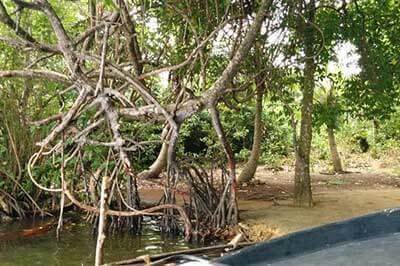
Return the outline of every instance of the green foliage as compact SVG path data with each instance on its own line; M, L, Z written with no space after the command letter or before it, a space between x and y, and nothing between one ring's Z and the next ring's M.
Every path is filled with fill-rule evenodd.
M322 125L324 126L319 127L317 131L313 134L312 146L312 150L311 159L313 164L317 163L320 161L329 161L330 159L330 152L327 140L328 140L327 134L325 128L326 130L326 125Z
M215 145L216 140L209 136L212 132L211 125L211 120L207 112L200 112L200 113L192 117L182 126L180 136L180 152L187 154L195 158L201 156L210 156L214 151Z
M325 124L328 128L338 129L342 115L345 113L345 108L344 101L342 96L343 92L346 88L344 86L344 80L340 73L336 74L328 73L322 82L320 87L316 88L314 99L313 122L314 127L318 130Z
M133 163L134 167L139 171L147 169L153 162L156 159L161 148L161 144L160 135L162 131L161 127L157 125L148 124L144 124L139 122L133 122L131 123L124 123L121 132L125 133L131 136L133 141L138 142L145 138L148 140L146 144L140 145L137 150L130 153L129 154Z
M353 2L348 5L346 14L337 12L330 8L318 8L316 23L318 30L316 42L324 47L316 52L317 73L313 119L313 162L330 159L325 128L334 128L337 133L338 144L354 154L361 154L359 139L365 138L376 155L399 146L400 140L400 67L399 50L400 24L398 20L400 7L396 1L358 1L358 8ZM278 166L286 160L294 160L292 119L300 120L300 110L303 59L292 61L291 56L299 56L298 38L292 32L296 17L283 8L279 14L282 18L272 22L277 29L283 29L288 38L275 47L269 46L268 34L262 34L256 38L256 48L252 48L248 56L241 65L238 75L232 79L229 88L243 87L244 91L226 95L218 104L224 129L238 161L247 161L252 146L254 129L254 86L247 85L257 77L263 79L267 85L262 117L265 132L262 144L261 162L271 166ZM221 22L226 11L229 18L249 16L257 7L257 1L246 1L248 6L242 7L235 1L194 0L180 1L137 0L127 1L133 8L138 41L144 55L144 72L163 66L171 66L184 62L188 56ZM42 80L1 79L0 87L0 174L5 173L14 177L21 175L21 184L30 192L37 192L26 176L26 164L29 158L37 149L35 143L40 140L54 127L54 123L39 127L29 126L28 122L45 118L68 109L76 97L76 91L71 91L58 95L66 86ZM243 39L235 37L236 31L246 31L248 23L241 24L232 22L218 36L218 40L206 45L196 60L170 73L164 78L156 76L145 80L153 95L164 106L176 101L175 90L183 86L185 91L182 97L196 98L217 80L231 58L231 48ZM207 110L190 117L181 127L178 148L179 157L219 159L225 156L211 123ZM152 122L122 121L121 133L130 137L132 145L145 139L146 143L137 147L137 151L128 152L136 172L144 170L157 158L161 145L160 135L163 127ZM361 56L360 65L362 73L349 78L327 73L327 63L334 58L333 48L338 42L353 42ZM86 1L63 1L51 0L53 6L72 40L80 35L88 26ZM20 25L32 33L33 37L41 42L56 45L56 37L47 18L43 14L23 9L20 14ZM22 69L43 54L13 48L0 41L0 70ZM42 160L33 172L45 186L59 186L59 158L47 158ZM106 167L104 162L109 154L107 148L100 146L88 146L83 151L85 155L84 166L87 171ZM66 74L66 68L61 55L55 55L39 62L35 67L40 70L45 68ZM90 124L97 109L89 108L73 123L80 131ZM108 126L103 124L96 133L89 136L93 142L111 138ZM284 67L273 66L269 58L274 52L281 53ZM99 1L106 12L113 11L117 8L111 0ZM2 37L16 37L14 32L0 23L0 32ZM0 179L0 189L11 189L14 185L10 180ZM7 10L13 11L17 8L12 1L4 1ZM379 121L379 126L376 139L371 120ZM274 10L284 6L291 1L283 1L274 6ZM330 79L330 86L320 85L326 79ZM68 166L72 169L77 161L71 160ZM121 38L121 47L126 44L126 38ZM66 148L72 146L72 142L66 142ZM139 99L138 106L146 104ZM110 47L116 43L111 38ZM120 64L130 64L127 60ZM21 173L18 164L23 168Z
M399 141L400 143L400 110L398 107L396 111L397 112L392 113L389 119L388 119L382 124L378 130L378 136L379 140L383 142L389 140Z
M354 2L348 15L349 25L353 25L344 32L344 37L354 43L357 47L361 57L359 62L362 69L360 74L346 81L347 85L344 94L347 104L348 110L354 114L371 120L376 119L380 120L388 118L398 104L400 91L399 82L398 52L400 48L398 38L400 31L398 24L398 15L400 11L400 7L396 1L370 1L360 1L357 6Z
M288 121L290 121L290 114L288 114L284 107L284 103L280 101L269 101L268 96L265 105L264 104L263 117L265 127L264 140L262 144L262 150L261 161L267 164L267 165L272 164L274 165L281 161L282 158L285 158L291 155L293 151L293 130Z

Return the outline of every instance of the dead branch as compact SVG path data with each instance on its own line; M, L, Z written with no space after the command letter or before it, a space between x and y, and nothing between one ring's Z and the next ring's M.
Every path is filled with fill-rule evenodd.
M105 234L105 230L107 219L106 213L108 208L107 203L108 192L110 185L111 181L109 176L104 176L102 180L101 190L100 209L99 213L98 232L96 248L95 263L96 266L102 265L103 263L103 247L104 241L106 237Z
M72 84L72 83L67 76L63 75L63 74L48 70L37 70L28 69L24 70L18 70L0 71L0 78L22 78L39 79L43 79L57 82L67 84Z
M214 252L228 249L233 247L233 245L229 243L228 244L224 244L212 246L191 249L179 251L175 251L154 255L149 256L150 262L157 262L162 259L174 256L183 255L201 254L205 254ZM143 257L136 257L138 258L108 263L111 265L131 265L142 264L144 261ZM245 242L243 243L238 243L235 247L240 248L245 247L257 244L257 242Z

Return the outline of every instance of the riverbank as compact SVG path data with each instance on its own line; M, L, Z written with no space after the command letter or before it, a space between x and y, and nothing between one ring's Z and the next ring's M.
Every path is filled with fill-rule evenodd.
M238 188L238 201L242 228L248 235L248 241L263 241L296 231L361 215L381 210L400 206L400 177L387 171L355 169L348 173L339 175L331 175L318 173L312 175L312 182L315 206L311 208L297 208L292 205L293 181L293 172L289 170L276 171L260 165L255 180ZM0 234L13 231L22 233L24 237L16 237L12 242L6 241L0 241L0 257L1 265L26 265L34 261L40 261L44 265L70 265L91 265L94 257L93 253L95 240L88 225L83 223L68 223L61 237L61 241L56 240L54 230L45 230L38 235L26 237L26 233L30 233L33 225L16 223L1 225ZM126 234L113 235L107 239L105 256L108 261L112 261L175 250L184 250L195 246L185 243L183 239L164 239L150 224L140 237ZM141 187L141 195L144 201L157 202L163 193L161 186ZM182 202L185 195L178 195L178 202ZM26 253L28 256L19 256Z
M254 181L238 188L238 200L241 223L248 226L249 241L262 241L296 231L354 217L389 208L400 207L400 176L392 173L387 169L373 169L353 168L348 172L337 176L319 172L312 174L312 187L315 206L311 208L300 208L292 206L293 180L293 173L292 169L277 171L261 165L257 170ZM153 187L148 189L144 188L140 192L144 199L150 201L157 201L163 193L161 187ZM178 195L178 202L182 202L182 195Z
M338 175L314 174L312 178L313 194L315 206L311 208L300 208L292 206L293 175L292 171L271 171L261 166L256 174L255 181L239 188L239 205L241 221L250 227L250 241L265 240L292 232L365 214L381 210L400 206L400 177L383 171L365 171L359 170L344 174Z

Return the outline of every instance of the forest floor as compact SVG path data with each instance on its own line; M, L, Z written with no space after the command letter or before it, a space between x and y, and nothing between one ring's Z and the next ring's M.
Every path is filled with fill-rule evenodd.
M369 156L363 154L346 158L346 173L334 175L326 172L329 167L326 162L321 161L313 164L312 175L312 185L313 197L315 205L311 208L299 208L293 206L294 171L292 166L283 166L278 169L273 169L260 165L257 170L254 181L243 185L238 188L240 219L241 223L248 226L249 241L260 241L283 235L292 232L382 210L387 208L400 207L400 172L398 155L394 156L389 156L383 160L374 159ZM147 187L141 190L142 197L146 200L157 201L163 193L160 186Z
M255 180L238 188L238 199L241 223L248 226L249 240L254 241L265 240L292 232L373 212L389 208L400 207L400 177L397 173L397 169L381 168L376 165L367 167L347 168L348 173L333 175L314 169L312 176L312 183L313 197L315 205L311 208L299 208L293 206L294 173L291 167L283 168L277 171L264 166L259 166L255 176ZM141 190L142 198L147 201L157 201L163 193L160 186L149 187Z
M315 206L311 208L302 208L294 207L292 203L293 197L293 171L288 169L278 171L274 171L263 166L259 166L254 181L239 188L239 205L241 221L250 227L250 239L254 241L267 239L307 228L341 220L393 207L400 207L400 175L390 169L381 169L373 165L372 167L348 169L348 173L337 175L321 174L320 170L312 174L312 187Z

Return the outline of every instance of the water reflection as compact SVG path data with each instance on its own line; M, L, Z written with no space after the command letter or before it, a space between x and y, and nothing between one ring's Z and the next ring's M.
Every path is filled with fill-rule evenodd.
M76 223L70 223L63 232L59 241L56 240L54 229L40 236L30 237L17 237L10 240L10 234L16 233L25 228L30 228L35 224L39 223L44 221L23 221L25 222L15 223L8 225L0 225L0 235L8 235L8 240L0 237L0 266L31 265L93 265L94 260L96 240L91 233L91 228L84 223L80 222ZM147 254L155 254L177 250L182 250L194 247L187 243L182 239L163 238L153 225L147 224L144 228L142 235L136 236L125 234L115 234L107 238L105 246L105 262L125 259Z

